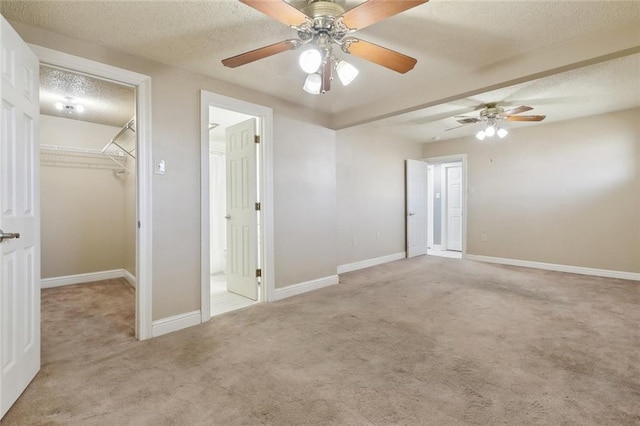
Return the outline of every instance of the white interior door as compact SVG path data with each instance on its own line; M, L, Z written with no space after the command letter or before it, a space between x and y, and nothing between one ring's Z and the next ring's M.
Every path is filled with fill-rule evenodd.
M428 164L424 162L415 160L406 160L405 174L406 190L406 243L407 257L412 257L425 254L427 253L428 245L427 224L428 226L428 210L427 199L428 189L427 185L428 179Z
M447 250L462 251L462 205L463 201L462 182L462 168L460 164L455 166L446 166L446 246Z
M1 18L2 61L1 107L0 202L0 227L4 233L0 243L0 402L1 417L6 413L40 369L40 265L38 145L37 141L39 112L39 61L4 18Z
M257 122L253 118L226 129L227 208L227 290L254 300L258 299L258 284L256 276L257 258L257 215L255 205L257 198L255 131Z

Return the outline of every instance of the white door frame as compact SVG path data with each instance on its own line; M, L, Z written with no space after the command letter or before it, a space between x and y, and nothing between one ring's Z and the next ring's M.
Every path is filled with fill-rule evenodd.
M274 223L273 210L273 110L267 107L202 90L201 95L201 321L206 322L211 318L210 283L210 243L209 142L209 107L221 108L253 116L260 118L260 129L261 139L258 152L260 201L261 205L259 234L261 267L262 271L261 286L259 302L273 301L275 294L274 267L274 242L273 235Z
M467 154L456 154L452 155L426 158L422 161L424 161L431 165L434 164L440 164L444 165L445 163L462 162L462 196L462 206L463 204L462 213L462 258L465 258L467 253L467 193L468 195L467 186ZM441 199L441 204L442 212L446 211L444 204L444 200ZM443 247L446 243L442 239L445 236L441 236L441 244ZM433 227L428 231L433 234ZM444 219L441 213L441 224ZM441 187L443 183L441 178Z
M80 57L35 45L29 44L29 46L39 58L41 64L56 66L110 80L135 86L136 90L136 129L138 145L136 151L136 188L137 210L136 267L136 318L135 322L136 336L141 341L152 337L152 201L151 181L153 169L151 135L151 78L145 75L115 67Z

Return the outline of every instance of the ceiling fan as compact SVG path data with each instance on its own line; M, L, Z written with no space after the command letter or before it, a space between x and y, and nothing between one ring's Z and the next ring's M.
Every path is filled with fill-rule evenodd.
M486 137L491 137L497 134L500 138L504 138L508 134L507 130L499 126L499 121L521 121L538 122L545 119L546 115L517 115L533 109L531 106L521 106L506 110L494 103L484 105L482 109L477 117L463 116L454 116L461 125L451 128L445 130L449 131L470 124L486 122L487 124L484 130L480 130L475 136L482 141Z
M343 84L347 85L357 76L358 70L352 65L334 56L332 49L335 44L344 52L372 62L402 74L414 68L417 60L411 57L352 36L353 32L427 2L429 0L368 0L347 11L333 0L309 0L305 7L298 9L283 0L238 0L243 3L289 26L297 32L297 37L266 46L222 60L223 65L233 68L307 45L311 48L305 49L300 56L300 65L308 75L303 90L313 94L326 93L330 88L334 70Z

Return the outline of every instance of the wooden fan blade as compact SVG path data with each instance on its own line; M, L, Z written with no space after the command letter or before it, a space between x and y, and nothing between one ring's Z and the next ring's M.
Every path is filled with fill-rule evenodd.
M243 65L289 50L296 48L299 45L298 40L290 39L247 52L222 60L223 65L233 68Z
M456 120L458 122L464 125L465 124L469 124L481 122L482 120L478 118L472 117L467 117L469 118L464 118Z
M463 123L465 124L461 124L461 125L446 129L445 131L448 131L453 130L458 128L463 127L469 124L472 124L470 123Z
M354 30L358 30L392 16L427 2L429 0L369 0L349 10L342 15L342 21L347 27Z
M543 115L531 115L529 116L510 116L506 117L507 122L508 121L531 121L536 122L544 120L544 118L547 116Z
M307 16L299 10L282 0L241 0L239 1L255 9L288 26L295 26L304 23L307 18Z
M370 61L387 68L403 74L413 69L418 60L395 51L359 39L351 38L349 43L345 44L343 48L345 52L361 58Z
M503 112L498 115L505 117L506 117L528 111L532 110L534 108L527 106L520 106Z

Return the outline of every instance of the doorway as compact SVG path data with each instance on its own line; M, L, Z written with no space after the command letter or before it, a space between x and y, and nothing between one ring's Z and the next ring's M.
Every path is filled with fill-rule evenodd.
M210 220L210 262L211 316L217 315L250 306L259 300L259 280L254 271L260 269L258 240L259 228L259 217L254 200L259 200L259 185L257 169L258 146L255 142L255 136L260 136L260 118L226 109L209 106L209 175L210 179L209 198Z
M427 197L428 218L427 231L428 249L427 254L436 256L461 259L466 252L466 155L432 158L425 160L428 164L428 192Z
M31 50L38 56L41 65L66 70L79 74L132 87L135 89L135 169L131 172L135 174L134 195L135 220L134 224L135 246L134 252L135 272L135 335L137 339L144 340L152 337L152 319L151 315L152 293L151 283L152 263L151 177L152 165L150 132L151 126L151 78L145 75L104 64L39 46L30 45Z
M272 152L273 114L270 108L207 92L201 91L202 162L201 166L202 232L201 261L201 313L203 322L216 315L245 307L255 303L272 300L273 290L273 225Z
M40 64L40 124L39 128L41 208L41 289L122 278L131 285L118 287L129 295L132 305L135 295L136 235L136 148L135 87L106 80L60 68ZM133 336L135 325L132 313L128 320Z

